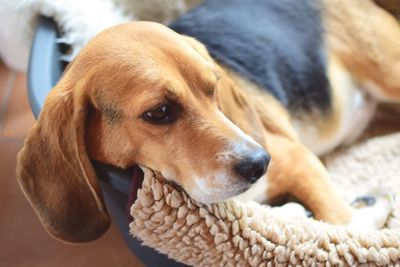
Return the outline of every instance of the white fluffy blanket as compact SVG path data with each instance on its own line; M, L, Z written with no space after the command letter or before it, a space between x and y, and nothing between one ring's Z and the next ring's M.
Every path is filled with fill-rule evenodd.
M72 57L95 35L106 28L116 24L132 20L150 20L165 23L169 22L186 11L201 0L11 0L0 0L0 56L6 64L15 69L21 71L26 71L33 34L37 24L37 18L42 15L54 18L57 23L60 27L67 40L73 46Z

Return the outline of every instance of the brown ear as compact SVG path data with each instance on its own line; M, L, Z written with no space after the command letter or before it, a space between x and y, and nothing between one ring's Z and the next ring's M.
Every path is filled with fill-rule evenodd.
M17 178L26 196L35 210L42 223L53 236L67 242L87 242L98 238L109 228L110 220L104 205L95 172L87 155L84 140L84 134L87 106L86 96L79 90L71 90L59 84L50 94L47 99L38 121L26 139L24 146L18 155L17 172Z
M228 69L223 69L212 59L205 46L194 38L182 35L186 42L196 51L208 61L214 63L214 68L220 77L216 90L217 104L220 110L234 123L245 132L253 137L258 142L262 145L265 141L263 135L258 133L262 133L262 125L256 114L254 108L249 103L249 101L246 96L236 85L240 85L248 87L248 84L244 84L244 81L232 80L236 75L232 72L228 77L227 73Z

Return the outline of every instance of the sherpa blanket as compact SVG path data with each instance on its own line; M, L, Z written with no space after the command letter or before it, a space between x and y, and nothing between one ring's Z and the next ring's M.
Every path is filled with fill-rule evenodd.
M296 265L309 266L349 266L360 265L383 266L400 266L400 195L395 201L393 211L386 224L387 229L367 233L340 226L334 226L304 217L286 218L278 214L270 207L253 202L243 203L233 200L207 206L197 203L186 194L165 183L162 176L144 168L145 175L142 187L138 193L138 198L131 208L131 214L135 220L130 224L131 233L142 240L144 244L152 247L178 261L195 266L278 266ZM400 128L399 112L391 109L385 118L373 123L362 142L351 147L339 150L325 159L330 174L346 200L351 201L356 197L367 194L373 190L379 190L398 195L400 191L400 132L369 138L372 135L387 133Z

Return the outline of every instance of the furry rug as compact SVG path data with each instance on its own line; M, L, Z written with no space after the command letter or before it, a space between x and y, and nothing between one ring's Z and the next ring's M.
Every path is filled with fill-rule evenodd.
M248 203L241 203L236 200L230 200L223 203L205 206L195 202L184 193L179 192L169 185L163 183L163 178L149 170L145 170L145 176L142 188L138 194L138 200L131 206L131 214L135 219L130 225L132 234L142 240L144 244L152 247L178 261L195 266L277 266L297 265L310 266L350 266L359 265L382 266L400 266L400 202L398 197L394 204L394 210L387 223L387 229L367 233L339 226L334 226L303 217L284 218L269 207L252 202ZM342 149L326 157L326 163L332 177L345 199L350 201L357 197L377 190L391 192L397 195L400 191L400 132L387 135L374 137L351 147ZM381 125L381 131L385 132L384 122L374 123L366 135L374 134L376 125ZM392 122L386 128L399 128L399 112Z

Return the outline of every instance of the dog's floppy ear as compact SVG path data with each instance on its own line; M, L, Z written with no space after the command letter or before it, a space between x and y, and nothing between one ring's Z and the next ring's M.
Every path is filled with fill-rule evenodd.
M38 215L42 223L53 236L67 242L84 242L96 239L102 235L108 228L110 224L110 220L104 205L97 179L96 174L87 155L84 140L84 134L88 100L83 90L72 90L61 83L52 90L47 99L38 121L26 139L23 148L18 154L17 173L17 179L29 201Z
M237 88L237 85L241 85L248 86L241 81L232 81L230 78L236 76L232 73L228 76L226 72L227 70L222 69L212 58L208 52L207 48L201 43L194 38L188 36L182 35L185 41L197 52L208 61L214 63L214 69L220 77L216 90L217 106L228 118L245 132L253 137L258 143L263 144L265 141L263 135L258 133L262 133L262 124L258 117L254 108L249 104L249 100L243 92ZM255 129L260 129L257 131L253 130Z

